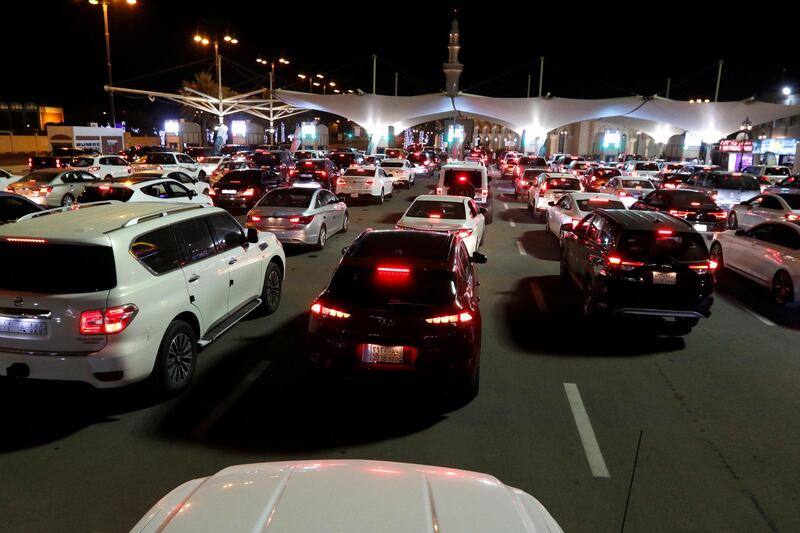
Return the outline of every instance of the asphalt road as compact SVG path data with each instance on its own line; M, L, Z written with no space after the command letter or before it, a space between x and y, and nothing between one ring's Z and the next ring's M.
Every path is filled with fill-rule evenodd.
M228 465L251 462L319 458L362 458L441 465L490 473L538 498L569 532L619 532L639 438L641 443L625 527L629 532L800 531L800 399L800 310L774 308L764 291L733 275L721 273L713 315L685 337L661 336L651 323L621 322L590 329L580 319L578 290L558 281L558 243L503 189L509 182L495 182L495 216L482 249L490 261L480 267L483 325L481 389L475 401L444 415L431 407L426 391L413 387L382 387L361 383L316 381L305 373L303 343L308 306L329 279L342 249L365 227L391 228L414 196L433 184L423 178L413 191L400 191L383 206L352 206L350 232L330 237L325 251L290 250L282 306L273 317L246 319L201 353L195 382L183 396L153 404L139 386L111 392L48 384L0 382L3 427L0 447L0 531L126 531L160 496L186 480L210 474Z

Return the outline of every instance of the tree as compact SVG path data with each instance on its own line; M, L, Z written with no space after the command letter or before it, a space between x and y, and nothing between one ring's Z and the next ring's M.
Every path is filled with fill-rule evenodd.
M204 72L195 73L193 80L189 81L184 80L181 84L181 88L178 92L183 95L188 96L198 96L197 94L185 89L192 89L216 98L219 89L216 81L209 72ZM181 117L188 121L199 122L201 129L201 142L204 147L206 144L208 125L209 120L216 120L216 115L185 105L181 107ZM237 93L224 85L222 88L222 99L237 95Z

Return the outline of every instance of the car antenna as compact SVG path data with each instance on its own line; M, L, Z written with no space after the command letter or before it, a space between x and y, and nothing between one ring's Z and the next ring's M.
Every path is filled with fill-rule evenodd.
M620 533L623 533L625 525L634 479L637 466L639 453L643 434L643 429L640 429L640 432L635 453L634 461L627 495L625 507L623 515Z

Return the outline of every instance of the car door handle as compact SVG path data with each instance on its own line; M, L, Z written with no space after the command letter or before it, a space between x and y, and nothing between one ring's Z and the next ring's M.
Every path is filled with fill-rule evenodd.
M229 265L237 264L238 260L236 257L232 257L228 262Z
M189 278L188 281L189 283L193 283L199 280L200 278L201 277L197 274L195 274Z

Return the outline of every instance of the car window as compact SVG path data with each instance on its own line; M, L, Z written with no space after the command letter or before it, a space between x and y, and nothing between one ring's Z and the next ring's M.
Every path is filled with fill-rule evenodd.
M145 156L143 162L149 164L153 164L170 165L176 163L172 154L162 153L151 153L146 155Z
M747 236L757 240L769 242L772 232L773 224L762 224L753 228L746 233Z
M193 183L193 179L184 173L180 172L173 172L169 174L168 173L168 177L176 180L182 183Z
M172 197L172 192L166 186L166 182L162 182L154 184L143 187L140 189L143 194L154 197L163 199Z
M213 255L215 251L214 242L205 218L194 219L175 224L174 231L176 239L186 252L185 255L190 262L197 262Z
M760 208L772 210L778 210L782 211L783 208L780 202L777 198L769 196L763 196L760 204Z
M708 259L708 252L702 236L694 232L674 232L668 235L664 235L652 230L632 230L625 232L620 236L618 250L626 260L652 262L664 259L669 259L677 261L695 261Z
M165 184L170 193L171 197L176 198L182 198L190 196L190 192L187 188L180 184L176 183L167 183Z
M32 212L38 211L38 208L34 205L19 198L11 196L6 197L0 197L0 223L17 219Z
M453 219L464 220L466 215L463 201L459 202L453 201L423 201L414 202L406 214L407 217L441 219Z
M137 238L130 246L130 252L137 260L145 265L157 274L168 272L180 266L180 255L178 247L174 237L172 228L168 226L145 234Z
M193 164L194 162L189 156L182 154L177 154L176 156L178 160L180 163L189 164Z
M77 173L79 177L79 181L86 182L92 182L97 181L96 177L90 173L83 171L81 171Z
M240 225L227 213L217 213L208 217L211 227L214 240L214 244L218 252L234 249L243 246L247 241L244 233Z
M557 202L556 206L563 209L569 209L568 204L569 200L569 196L564 196Z
M469 199L467 203L471 216L474 217L478 216L480 213L479 209L474 201L475 200Z
M717 188L721 189L736 190L760 191L760 186L758 182L754 177L747 175L722 175L720 176L713 176L718 180Z
M325 205L323 192L319 192L316 197L314 206L315 208L319 208Z
M772 230L770 237L770 242L783 247L791 249L796 249L800 248L800 235L798 235L797 231L791 228L781 224L774 224Z

